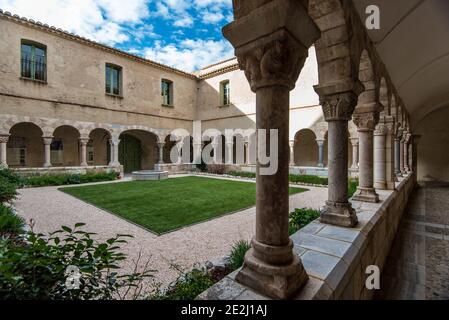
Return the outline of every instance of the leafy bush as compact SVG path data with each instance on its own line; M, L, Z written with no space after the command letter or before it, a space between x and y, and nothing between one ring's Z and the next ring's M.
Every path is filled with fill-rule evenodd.
M118 174L115 172L108 173L100 173L78 174L47 175L31 177L25 179L24 184L28 186L40 187L45 186L55 186L77 184L97 182L108 181L112 181L118 179Z
M229 175L237 177L249 178L253 179L256 178L256 173L248 172L234 171L232 171L228 173Z
M126 297L133 288L138 294L143 280L151 276L152 271L145 268L144 272L121 275L117 273L118 264L126 259L126 255L120 252L120 244L127 242L123 239L126 235L119 235L104 242L98 242L90 238L92 234L78 229L85 224L78 223L73 230L66 226L46 236L31 231L27 233L27 242L19 244L9 240L0 240L0 299L120 299ZM76 271L71 278L70 270ZM74 283L75 288L71 287Z
M15 184L18 187L22 187L24 182L24 179L19 175L10 169L8 168L1 168L0 171L0 178L4 178L11 183Z
M230 267L232 271L236 270L239 268L243 265L245 255L250 248L251 248L251 244L247 241L241 240L234 245L231 250L230 259Z
M348 197L350 198L354 195L357 190L359 183L357 179L350 179L348 185Z
M16 199L17 195L17 185L9 180L9 179L3 176L0 176L0 203L9 202L15 199Z
M14 235L22 233L25 227L25 223L24 219L16 215L11 208L4 205L0 203L0 236L7 234Z
M150 300L194 300L198 295L206 290L211 287L214 283L213 279L209 275L203 271L198 269L194 269L180 276L170 288L165 292L158 290L153 294L152 293L149 297Z
M295 211L291 213L290 212L289 226L289 230L291 236L293 234L310 223L320 217L320 212L317 210L312 209L308 208L304 208L300 209L295 209Z

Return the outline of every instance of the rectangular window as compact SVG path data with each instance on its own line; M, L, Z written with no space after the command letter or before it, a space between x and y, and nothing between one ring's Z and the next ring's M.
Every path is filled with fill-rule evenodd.
M220 105L222 106L226 106L230 105L230 84L229 80L225 80L220 83Z
M106 64L106 93L112 95L120 96L121 94L122 69L121 67L108 64Z
M162 104L168 106L172 106L173 104L173 82L172 82L168 80L162 80L161 85Z
M42 45L26 42L23 41L21 45L21 76L24 78L41 81L46 81L46 47Z

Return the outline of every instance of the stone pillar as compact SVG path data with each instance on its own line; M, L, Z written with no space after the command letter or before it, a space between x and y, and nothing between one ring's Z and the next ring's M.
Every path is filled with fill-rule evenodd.
M386 136L386 143L385 147L386 159L386 190L395 190L395 184L396 180L395 169L395 127L394 118L391 116L385 116Z
M89 138L81 138L79 139L80 153L80 166L88 166L87 159L87 145L89 142Z
M249 142L247 141L244 142L245 152L245 165L249 165L250 163L250 151Z
M225 156L226 164L231 165L235 164L234 163L233 150L234 146L233 139L231 136L232 141L228 141L227 137L226 140L226 154Z
M323 168L324 166L324 146L325 140L316 140L317 144L318 144L319 152L318 158L319 158L317 166Z
M200 143L194 143L193 146L193 150L194 154L193 157L195 163L197 164L201 164L202 162L202 156L203 144L202 142Z
M404 132L401 139L400 144L400 168L401 176L405 174L406 174L404 165L405 153L405 141L406 133Z
M376 111L372 111L368 112L354 113L353 120L358 129L359 143L359 186L357 191L352 200L375 203L379 202L379 197L374 188L373 154L373 135L375 127L378 122L379 116Z
M235 0L234 5L236 21L224 27L223 33L236 49L235 53L238 59L240 68L244 70L252 91L256 93L256 129L267 131L267 139L270 140L270 130L277 130L278 156L277 171L273 174L266 172L267 165L262 165L259 157L269 145L270 141L257 140L257 158L256 179L257 183L256 220L256 234L252 241L252 247L246 255L244 265L236 277L237 281L273 298L286 299L294 296L305 283L308 277L300 260L293 250L293 243L288 233L289 213L289 109L290 105L289 94L295 85L308 53L308 48L318 39L320 32L308 14L307 8L303 7L303 2L291 1L250 2ZM250 10L257 8L257 12Z
M295 142L294 140L290 140L289 143L289 149L290 153L289 160L289 165L291 166L295 166L295 157L294 148Z
M409 144L411 136L411 134L407 132L404 143L404 171L405 173L409 173L411 171L409 163Z
M44 162L43 166L48 168L52 166L51 161L51 144L53 140L53 137L43 137L44 149Z
M387 130L385 121L382 118L380 122L376 127L376 129L374 132L374 188L383 190L387 190L386 174L387 176L386 159L386 144Z
M421 137L420 135L413 135L411 139L412 147L412 165L411 163L412 170L414 174L415 183L417 183L418 173L418 144Z
M8 167L7 160L7 143L9 139L9 134L5 135L0 135L0 167L6 168Z
M222 146L220 142L216 140L219 138L213 138L215 139L211 142L214 152L213 158L214 160L214 164L222 164L222 160L221 153L222 153L221 148ZM220 151L219 149L220 147Z
M351 169L356 170L360 169L359 168L359 139L357 138L350 138L351 143L352 147L352 159L353 163L352 164Z
M112 167L115 167L120 166L119 157L119 149L120 139L111 139L109 140L110 148L110 162L108 165Z
M160 165L164 164L164 158L163 160L164 154L164 150L165 142L157 142L158 152L159 158L157 164Z
M401 177L402 176L401 169L401 138L397 136L396 136L394 141L395 147L395 174L397 177Z

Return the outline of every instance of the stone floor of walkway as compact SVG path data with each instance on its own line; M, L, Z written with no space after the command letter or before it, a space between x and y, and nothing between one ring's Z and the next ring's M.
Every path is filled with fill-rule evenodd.
M132 271L135 262L140 252L142 265L150 259L150 269L158 270L153 281L164 286L176 279L179 273L171 266L175 265L183 269L189 269L196 264L227 255L235 242L244 239L249 240L254 233L255 223L255 208L244 210L231 215L224 216L163 235L157 236L141 228L118 217L86 203L62 192L56 187L45 187L20 190L20 197L15 204L19 214L27 220L33 219L35 223L34 231L46 233L59 229L63 225L71 226L79 222L87 223L85 230L97 233L97 239L105 240L117 234L129 234L134 236L123 248L129 257L122 270L127 272ZM290 209L305 207L318 208L323 205L327 197L327 188L307 187L310 191L295 195L290 198ZM175 200L177 195L173 195Z
M384 270L381 283L381 290L377 295L377 299L418 300L449 299L449 184L433 183L426 183L415 189L401 223L400 228Z

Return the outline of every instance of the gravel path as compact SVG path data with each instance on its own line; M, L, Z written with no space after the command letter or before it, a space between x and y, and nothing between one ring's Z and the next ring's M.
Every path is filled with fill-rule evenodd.
M123 247L129 257L123 266L123 271L131 271L134 266L133 262L141 252L143 264L150 259L150 268L157 270L154 281L164 286L176 279L178 272L169 266L174 264L179 266L183 269L189 269L196 263L200 263L227 255L235 242L244 239L249 240L254 233L255 221L255 207L240 212L188 227L161 236L157 236L141 228L122 219L59 191L57 187L45 187L20 190L20 197L15 204L19 214L27 220L33 219L35 223L34 231L45 233L58 229L63 225L72 226L76 223L81 222L86 223L85 230L97 233L97 239L105 240L119 233L128 234L135 236ZM307 187L310 191L295 195L290 198L290 208L307 207L317 208L323 204L327 197L327 189L323 188Z

